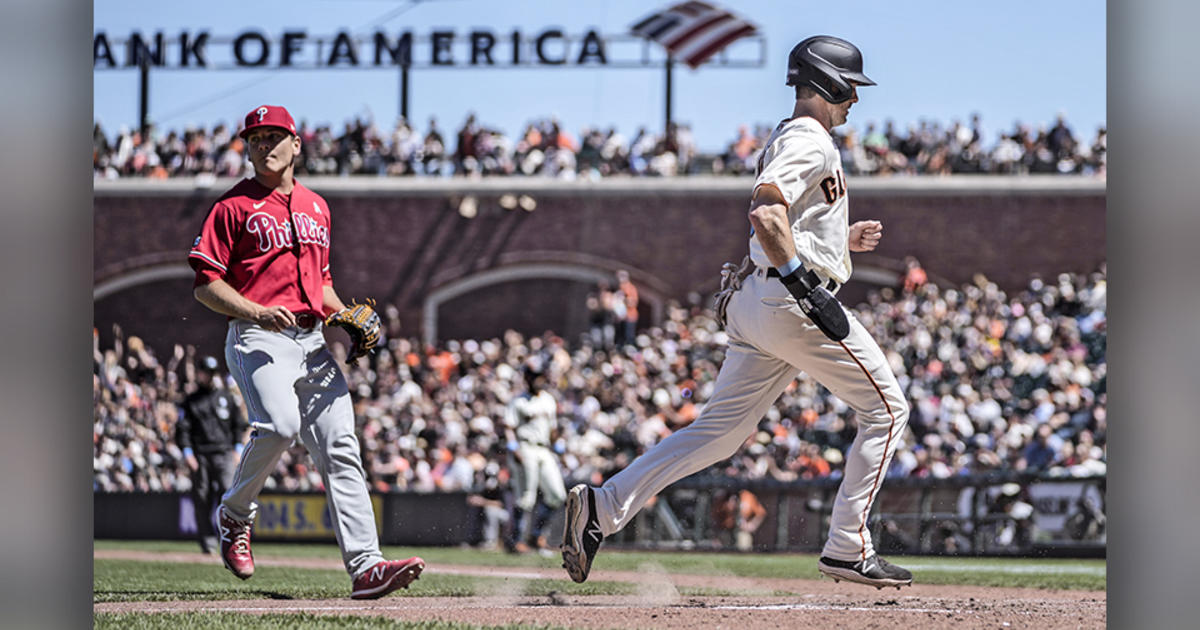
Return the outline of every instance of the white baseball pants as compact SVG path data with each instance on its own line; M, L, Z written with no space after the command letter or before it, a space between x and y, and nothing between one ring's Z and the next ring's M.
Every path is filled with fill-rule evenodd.
M375 518L361 458L351 400L345 378L326 344L320 323L312 329L293 327L280 332L271 332L249 321L236 319L230 322L225 348L227 364L242 393L253 429L251 441L244 451L233 482L222 501L228 512L238 520L253 520L257 510L256 499L281 456L298 437L311 456L324 482L333 528L348 572L355 577L381 560Z
M511 467L515 488L519 489L515 506L527 512L532 512L536 504L537 492L541 490L546 506L555 510L565 502L566 492L558 459L549 448L526 442L520 442L518 453L520 457L519 463L514 460Z
M843 479L834 503L829 536L822 554L837 560L857 561L874 554L866 519L909 415L909 406L880 348L849 310L850 335L840 343L829 340L801 311L782 283L759 268L746 278L741 289L732 295L727 311L727 331L730 342L711 397L694 422L661 441L602 486L595 495L600 526L606 536L621 530L649 499L674 482L733 455L755 429L770 406L801 371L806 372L852 408L857 414L858 434L846 456Z

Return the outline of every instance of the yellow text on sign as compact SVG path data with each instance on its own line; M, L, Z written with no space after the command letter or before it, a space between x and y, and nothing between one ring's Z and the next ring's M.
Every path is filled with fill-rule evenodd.
M331 539L335 537L325 495L277 495L263 494L258 497L258 511L254 531L254 535L284 538L309 539ZM382 496L371 495L377 530L382 528Z

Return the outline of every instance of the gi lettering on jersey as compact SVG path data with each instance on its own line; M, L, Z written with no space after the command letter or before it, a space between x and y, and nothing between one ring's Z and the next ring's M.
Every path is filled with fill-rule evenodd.
M800 117L782 121L770 136L759 158L755 189L766 186L776 189L788 205L788 217L797 255L805 265L843 284L849 280L852 270L849 248L848 191L839 154L828 131L812 117ZM772 266L757 238L752 235L749 242L750 257L757 267Z

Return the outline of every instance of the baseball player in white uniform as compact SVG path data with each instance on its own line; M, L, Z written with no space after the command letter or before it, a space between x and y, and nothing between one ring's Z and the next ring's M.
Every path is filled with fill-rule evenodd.
M546 390L546 377L539 359L533 358L521 367L528 390L511 401L506 412L505 423L512 432L515 444L510 446L510 467L516 499L515 529L513 549L519 552L528 551L530 542L534 542L538 548L545 548L545 540L541 533L549 514L563 505L566 493L558 458L550 448L556 426L558 403L552 394ZM536 512L538 491L542 491L544 511Z
M620 531L649 500L668 485L734 454L776 399L803 370L857 411L858 433L845 459L844 476L834 504L829 535L817 567L825 576L881 587L911 585L912 573L880 559L873 550L867 519L909 414L909 405L881 350L862 325L832 296L852 275L850 251L873 251L882 236L882 225L875 220L849 224L847 189L838 151L828 130L844 123L859 86L875 85L862 71L862 54L853 44L835 37L815 36L800 42L789 55L787 84L796 87L796 101L792 116L778 124L760 155L749 215L753 228L747 257L739 268L727 264L716 308L731 341L710 398L694 423L664 439L599 488L577 485L568 494L563 549L564 567L575 582L585 581L602 538Z

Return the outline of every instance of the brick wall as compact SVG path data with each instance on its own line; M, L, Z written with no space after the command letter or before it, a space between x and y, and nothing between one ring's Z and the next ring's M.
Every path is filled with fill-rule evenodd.
M717 287L720 265L745 255L749 228L746 215L749 180L644 180L578 185L531 180L439 181L333 179L306 183L329 200L334 217L332 264L336 286L343 297L371 296L399 306L406 331L415 336L421 328L421 308L430 292L479 273L531 265L561 265L606 274L628 268L644 293L643 321L650 321L652 299L687 301L689 294L709 294ZM900 271L905 255L916 255L934 280L957 285L982 272L1008 290L1022 287L1032 274L1091 271L1105 259L1105 195L1103 182L946 178L941 180L851 181L851 218L883 220L885 235L878 252L854 255L856 270ZM95 235L94 266L97 288L145 270L185 265L186 253L212 201L231 181L202 191L176 182L164 185L136 182L97 186L94 207ZM531 333L550 328L572 336L585 327L583 304L590 282L527 279L488 285L445 302L439 310L439 332L442 337L491 336L510 326ZM192 300L190 280L178 277L140 284L111 293L95 302L95 322L105 337L115 321L157 346L177 340L220 348L225 319L207 311ZM501 194L526 192L538 201L536 211L504 210L499 203ZM458 203L465 193L478 198L478 214L469 220L458 213ZM861 300L871 284L853 280L840 294L849 301Z

